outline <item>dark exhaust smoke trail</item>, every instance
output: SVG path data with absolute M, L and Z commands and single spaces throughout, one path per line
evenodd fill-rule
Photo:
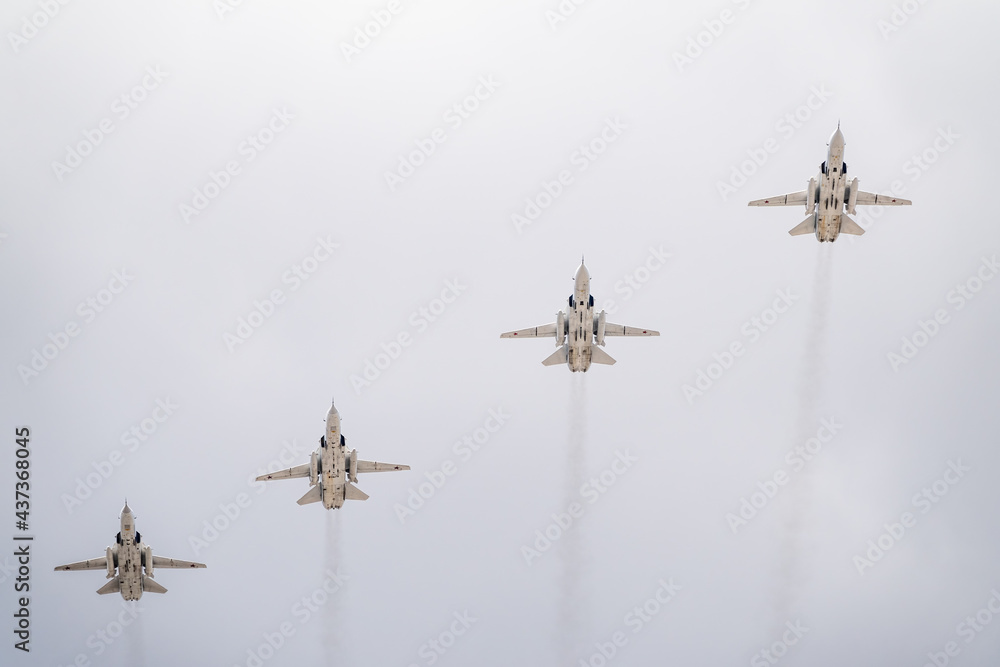
M 820 423 L 820 409 L 827 378 L 827 353 L 832 281 L 832 246 L 824 243 L 819 245 L 813 279 L 809 295 L 809 309 L 799 373 L 796 388 L 796 407 L 792 446 L 800 446 L 815 435 Z M 812 492 L 809 471 L 806 467 L 788 486 L 789 507 L 784 526 L 778 558 L 779 569 L 773 621 L 776 627 L 783 627 L 785 622 L 797 616 L 796 604 L 806 582 L 807 570 L 803 562 L 803 547 L 804 531 L 812 503 Z
M 801 362 L 801 374 L 798 381 L 798 406 L 796 424 L 796 445 L 815 434 L 820 417 L 819 406 L 825 384 L 829 321 L 829 314 L 831 302 L 832 272 L 832 261 L 831 246 L 827 244 L 819 244 L 818 253 L 813 282 L 806 336 L 806 345 Z
M 584 600 L 581 586 L 584 562 L 584 540 L 579 527 L 574 523 L 563 533 L 556 548 L 560 563 L 558 612 L 558 632 L 560 664 L 576 664 L 576 651 L 587 642 L 581 642 L 581 637 L 586 630 L 584 623 L 586 618 Z M 579 501 L 578 490 L 585 474 L 588 407 L 586 397 L 586 378 L 583 373 L 575 373 L 571 379 L 572 385 L 570 398 L 567 453 L 565 469 L 564 497 L 558 511 L 565 512 L 570 504 Z
M 340 596 L 339 592 L 327 599 L 323 616 L 324 627 L 322 632 L 325 658 L 324 665 L 340 665 L 345 663 L 344 658 L 340 649 L 343 645 L 340 629 Z M 326 527 L 324 555 L 324 568 L 317 581 L 322 581 L 326 579 L 328 571 L 336 573 L 341 564 L 341 510 L 328 510 Z
M 127 656 L 127 664 L 132 665 L 144 665 L 148 664 L 146 657 L 146 649 L 143 628 L 143 620 L 141 614 L 135 616 L 131 626 L 127 628 L 126 652 Z M 128 604 L 138 605 L 134 601 Z

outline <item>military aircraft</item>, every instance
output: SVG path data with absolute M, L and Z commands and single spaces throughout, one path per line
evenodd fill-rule
M 566 363 L 572 372 L 586 372 L 592 363 L 612 365 L 617 361 L 602 350 L 607 336 L 660 336 L 658 331 L 614 324 L 606 321 L 606 311 L 594 314 L 594 299 L 590 292 L 590 274 L 582 259 L 581 264 L 574 276 L 574 290 L 568 300 L 568 309 L 557 312 L 557 322 L 536 327 L 503 333 L 500 338 L 521 338 L 554 337 L 558 350 L 541 362 L 547 366 Z
M 153 555 L 151 547 L 141 541 L 141 535 L 135 529 L 135 518 L 126 501 L 120 517 L 120 531 L 116 537 L 116 544 L 107 548 L 105 557 L 73 563 L 56 567 L 55 571 L 90 570 L 101 570 L 106 568 L 109 581 L 96 592 L 101 595 L 119 592 L 125 600 L 139 600 L 144 592 L 157 593 L 166 593 L 167 589 L 155 582 L 153 576 L 154 568 L 206 568 L 204 564 Z
M 788 232 L 792 236 L 813 233 L 820 242 L 834 242 L 840 233 L 862 235 L 865 230 L 848 216 L 855 214 L 857 205 L 878 205 L 887 206 L 910 205 L 910 200 L 884 195 L 860 191 L 858 178 L 848 181 L 846 175 L 848 166 L 843 160 L 845 141 L 838 122 L 838 128 L 830 139 L 827 158 L 820 166 L 820 174 L 810 180 L 807 190 L 749 202 L 748 206 L 784 206 L 803 205 L 809 215 L 798 225 Z
M 359 460 L 357 456 L 357 449 L 347 452 L 346 441 L 340 430 L 340 414 L 332 403 L 326 419 L 326 434 L 319 439 L 320 446 L 312 455 L 309 463 L 256 477 L 256 481 L 265 481 L 309 477 L 310 489 L 297 502 L 301 505 L 322 501 L 326 509 L 341 508 L 346 500 L 367 500 L 369 496 L 356 487 L 358 473 L 409 470 L 411 466 Z

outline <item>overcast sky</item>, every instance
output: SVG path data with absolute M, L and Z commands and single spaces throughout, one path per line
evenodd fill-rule
M 733 2 L 410 0 L 336 3 L 205 0 L 168 4 L 13 0 L 2 9 L 0 260 L 3 330 L 1 494 L 9 541 L 14 535 L 14 428 L 31 428 L 31 653 L 13 649 L 14 558 L 0 556 L 6 665 L 544 665 L 923 665 L 993 666 L 1000 655 L 1000 604 L 997 431 L 1000 236 L 990 202 L 1000 144 L 996 125 L 999 9 L 994 2 Z M 838 121 L 846 139 L 845 159 L 864 190 L 907 197 L 913 206 L 858 213 L 867 234 L 827 244 L 786 234 L 806 215 L 800 207 L 747 209 L 746 201 L 802 190 L 817 171 Z M 500 332 L 553 322 L 584 253 L 596 302 L 614 323 L 658 329 L 660 338 L 610 339 L 605 350 L 619 362 L 580 374 L 542 365 L 553 340 L 499 340 Z M 309 488 L 305 480 L 252 484 L 262 471 L 306 462 L 320 435 L 333 397 L 349 444 L 364 459 L 409 464 L 411 471 L 360 478 L 369 499 L 334 511 L 294 502 Z M 97 596 L 103 572 L 52 572 L 55 565 L 104 555 L 126 496 L 153 554 L 205 562 L 207 570 L 155 572 L 167 595 L 146 594 L 130 612 L 118 595 Z

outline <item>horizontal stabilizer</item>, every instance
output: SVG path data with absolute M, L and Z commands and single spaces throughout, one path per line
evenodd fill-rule
M 545 337 L 555 337 L 556 333 L 556 323 L 514 331 L 502 333 L 500 338 L 522 338 Z
M 856 235 L 860 236 L 865 233 L 865 230 L 856 222 L 846 214 L 841 214 L 841 221 L 840 232 L 845 234 Z
M 163 557 L 154 555 L 152 559 L 153 569 L 167 568 L 182 569 L 191 568 L 206 568 L 206 564 L 175 559 L 167 557 Z
M 103 570 L 107 569 L 107 557 L 102 557 L 100 558 L 94 559 L 58 566 L 53 569 L 56 571 L 90 570 Z
M 98 594 L 103 595 L 115 593 L 120 593 L 120 578 L 116 576 L 99 589 L 97 591 Z
M 856 205 L 874 205 L 887 206 L 910 205 L 913 203 L 909 200 L 892 196 L 859 191 L 857 196 Z
M 801 206 L 806 204 L 807 196 L 807 190 L 794 193 L 763 199 L 755 200 L 748 203 L 748 206 Z
M 394 464 L 388 463 L 358 460 L 357 463 L 357 472 L 362 473 L 390 471 L 410 470 L 410 466 L 401 464 Z
M 608 365 L 612 365 L 616 363 L 616 360 L 614 359 L 601 348 L 595 345 L 596 346 L 591 346 L 591 359 L 592 363 Z
M 367 500 L 369 496 L 348 481 L 346 487 L 345 500 L 358 500 L 362 501 Z
M 559 348 L 552 354 L 544 360 L 542 361 L 543 365 L 548 366 L 559 365 L 557 364 L 567 363 L 568 357 L 567 347 L 564 345 Z
M 159 584 L 153 579 L 147 576 L 143 576 L 142 581 L 142 587 L 144 592 L 162 594 L 167 592 L 167 589 Z
M 255 481 L 261 481 L 285 479 L 309 477 L 310 473 L 310 464 L 304 464 L 295 467 L 270 473 L 257 477 Z
M 604 337 L 611 336 L 660 336 L 659 332 L 654 330 L 615 324 L 608 322 L 605 326 Z
M 300 505 L 303 505 L 321 501 L 322 497 L 321 492 L 321 488 L 319 484 L 313 486 L 296 502 Z
M 798 235 L 811 234 L 815 233 L 816 229 L 815 224 L 815 215 L 810 215 L 798 225 L 789 231 L 790 235 L 794 236 Z

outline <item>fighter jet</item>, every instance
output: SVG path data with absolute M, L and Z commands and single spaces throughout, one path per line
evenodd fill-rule
M 557 312 L 557 322 L 536 327 L 503 333 L 500 338 L 520 338 L 555 337 L 557 351 L 541 362 L 547 366 L 567 363 L 572 372 L 586 372 L 592 363 L 612 365 L 617 361 L 601 349 L 605 344 L 605 336 L 660 336 L 658 331 L 614 324 L 606 321 L 606 311 L 594 314 L 594 299 L 590 292 L 590 274 L 582 259 L 581 264 L 574 276 L 574 291 L 569 297 L 567 310 Z
M 73 563 L 56 567 L 55 571 L 86 570 L 100 570 L 106 568 L 109 581 L 96 592 L 102 595 L 119 592 L 126 601 L 140 599 L 144 591 L 152 593 L 166 593 L 167 589 L 155 582 L 153 576 L 154 568 L 206 568 L 204 564 L 153 555 L 151 547 L 141 541 L 141 536 L 135 529 L 134 515 L 126 502 L 120 517 L 120 531 L 116 537 L 116 544 L 107 548 L 105 557 Z
M 847 214 L 854 215 L 856 205 L 880 205 L 887 206 L 910 205 L 912 201 L 900 198 L 860 191 L 858 178 L 848 181 L 846 174 L 849 166 L 843 160 L 845 142 L 839 126 L 829 141 L 827 159 L 820 166 L 820 173 L 809 181 L 807 190 L 749 202 L 748 206 L 784 206 L 803 205 L 809 215 L 798 225 L 788 232 L 792 236 L 813 233 L 820 242 L 834 242 L 840 233 L 862 235 L 865 231 Z
M 309 463 L 257 477 L 256 481 L 264 481 L 309 477 L 310 490 L 296 502 L 301 505 L 322 501 L 326 509 L 341 508 L 346 500 L 367 500 L 369 496 L 356 487 L 358 473 L 409 470 L 411 466 L 358 460 L 356 449 L 347 453 L 346 440 L 340 430 L 340 415 L 333 403 L 326 418 L 326 434 L 320 438 L 319 447 L 312 455 Z

